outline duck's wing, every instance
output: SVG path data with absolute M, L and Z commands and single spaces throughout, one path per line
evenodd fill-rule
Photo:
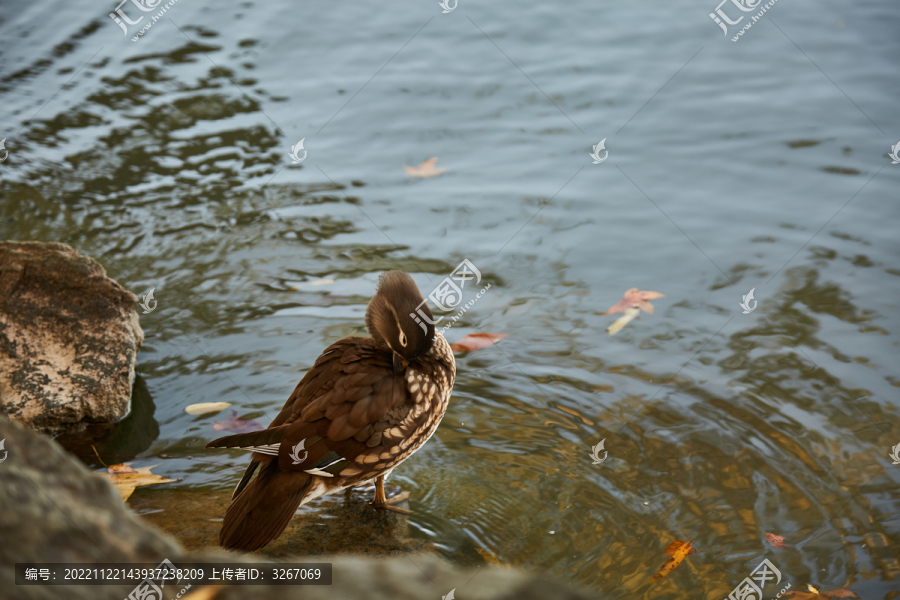
M 393 421 L 392 417 L 408 414 L 407 389 L 402 375 L 395 375 L 391 356 L 377 348 L 371 338 L 346 338 L 327 348 L 295 389 L 279 414 L 267 430 L 228 436 L 209 443 L 206 447 L 238 447 L 254 451 L 254 462 L 277 456 L 279 469 L 290 471 L 305 471 L 311 474 L 329 477 L 337 473 L 362 454 L 370 452 L 382 442 L 383 433 Z

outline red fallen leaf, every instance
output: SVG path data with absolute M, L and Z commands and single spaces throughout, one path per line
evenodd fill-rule
M 778 548 L 788 548 L 784 543 L 784 537 L 782 536 L 770 533 L 765 533 L 766 541 L 770 543 L 773 547 Z
M 688 554 L 696 553 L 696 550 L 692 548 L 693 537 L 689 542 L 684 542 L 676 540 L 669 544 L 664 553 L 671 556 L 650 579 L 655 580 L 666 576 L 680 564 Z
M 601 314 L 606 315 L 625 311 L 630 308 L 639 308 L 649 314 L 653 314 L 655 308 L 647 301 L 658 298 L 665 297 L 665 295 L 657 292 L 649 291 L 640 291 L 635 288 L 631 288 L 625 292 L 624 297 L 617 303 Z
M 490 346 L 494 344 L 498 341 L 508 336 L 508 334 L 477 333 L 467 335 L 459 341 L 451 345 L 451 349 L 455 352 L 468 351 L 476 351 Z
M 232 410 L 232 416 L 224 422 L 215 421 L 213 425 L 215 430 L 225 430 L 237 433 L 247 433 L 264 429 L 266 428 L 255 420 L 243 420 L 238 418 L 236 410 Z

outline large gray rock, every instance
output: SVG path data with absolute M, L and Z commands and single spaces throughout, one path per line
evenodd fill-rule
M 85 598 L 125 598 L 133 586 L 87 587 L 82 586 L 60 587 L 15 586 L 14 581 L 14 564 L 29 562 L 160 562 L 165 556 L 174 562 L 181 557 L 182 551 L 176 542 L 149 529 L 124 507 L 122 499 L 111 484 L 88 469 L 54 442 L 0 416 L 0 439 L 5 439 L 6 459 L 0 465 L 0 542 L 0 598 L 32 599 Z
M 135 586 L 15 586 L 13 564 L 32 562 L 140 562 L 157 564 L 166 558 L 176 565 L 187 562 L 268 562 L 260 555 L 241 555 L 223 551 L 187 552 L 169 537 L 148 526 L 126 508 L 112 485 L 66 453 L 58 444 L 0 416 L 0 440 L 5 440 L 6 458 L 0 466 L 0 598 L 23 600 L 123 600 Z M 401 557 L 382 559 L 343 556 L 281 557 L 292 562 L 333 563 L 333 585 L 329 586 L 193 586 L 181 600 L 416 600 L 441 598 L 454 589 L 457 600 L 585 600 L 593 597 L 544 580 L 520 570 L 489 566 L 476 570 L 458 570 L 432 555 L 411 554 Z M 183 588 L 170 585 L 165 587 L 165 600 L 170 600 Z
M 0 242 L 0 412 L 30 427 L 53 435 L 83 431 L 90 423 L 111 423 L 124 418 L 129 412 L 137 351 L 144 342 L 136 311 L 137 298 L 107 276 L 102 266 L 65 244 L 36 242 Z

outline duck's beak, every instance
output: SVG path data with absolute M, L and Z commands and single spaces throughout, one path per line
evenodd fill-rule
M 393 354 L 393 370 L 395 375 L 399 375 L 408 367 L 409 361 L 395 351 Z

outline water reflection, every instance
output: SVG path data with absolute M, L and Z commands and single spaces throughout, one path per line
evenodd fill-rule
M 459 357 L 459 373 L 450 410 L 434 439 L 396 472 L 391 482 L 412 493 L 411 534 L 457 564 L 476 565 L 494 561 L 530 567 L 595 589 L 606 598 L 723 597 L 766 556 L 801 590 L 807 582 L 884 595 L 900 572 L 897 556 L 898 472 L 887 470 L 886 449 L 899 442 L 900 419 L 886 392 L 898 386 L 888 323 L 836 269 L 875 273 L 879 284 L 896 290 L 883 234 L 821 236 L 763 293 L 756 311 L 738 321 L 739 285 L 770 275 L 788 259 L 764 254 L 790 234 L 772 224 L 767 207 L 746 213 L 754 228 L 740 242 L 756 253 L 731 260 L 725 278 L 701 261 L 681 263 L 667 223 L 581 191 L 552 205 L 523 176 L 525 161 L 490 164 L 486 179 L 444 188 L 405 184 L 397 158 L 395 187 L 381 162 L 332 181 L 308 161 L 289 167 L 285 150 L 295 142 L 264 113 L 259 100 L 280 104 L 262 77 L 249 77 L 260 41 L 233 41 L 208 28 L 189 30 L 198 44 L 183 43 L 124 60 L 103 59 L 84 69 L 103 84 L 70 90 L 65 110 L 48 110 L 25 127 L 16 157 L 28 178 L 1 181 L 0 219 L 11 221 L 4 238 L 64 241 L 99 259 L 111 275 L 136 293 L 155 287 L 158 310 L 140 317 L 146 336 L 132 416 L 97 448 L 102 456 L 138 454 L 177 484 L 136 491 L 132 505 L 193 546 L 211 543 L 210 513 L 221 510 L 247 459 L 241 451 L 203 451 L 219 415 L 191 417 L 182 408 L 195 402 L 230 401 L 240 417 L 269 421 L 322 348 L 343 336 L 364 334 L 362 314 L 380 271 L 398 268 L 412 272 L 422 287 L 439 280 L 473 252 L 492 289 L 448 334 L 452 342 L 477 329 L 511 334 L 499 346 Z M 605 334 L 608 290 L 655 278 L 671 300 L 612 339 Z M 477 121 L 497 147 L 507 147 L 509 132 L 488 129 L 501 117 L 548 137 L 562 135 L 554 110 L 536 95 L 527 101 L 548 113 L 486 114 Z M 698 552 L 660 582 L 648 582 L 672 539 L 693 539 Z M 458 120 L 415 131 L 417 144 L 464 136 Z M 494 259 L 494 251 L 544 205 L 549 206 L 529 225 L 540 233 Z M 361 532 L 342 522 L 342 534 L 324 544 L 332 551 L 361 548 Z M 324 499 L 300 512 L 313 523 L 325 522 L 340 500 Z M 1 80 L 7 89 L 48 69 L 38 61 Z M 847 181 L 860 171 L 822 163 L 810 170 Z M 801 138 L 785 143 L 786 151 L 811 152 L 826 144 Z M 592 466 L 589 448 L 605 438 L 608 460 Z M 788 549 L 773 549 L 763 541 L 767 532 L 785 536 Z M 396 104 L 395 97 L 367 98 L 371 111 Z M 355 131 L 339 135 L 343 148 L 358 148 Z M 402 142 L 383 131 L 385 142 L 372 153 Z M 456 245 L 440 252 L 432 243 L 450 238 Z M 803 199 L 801 210 L 818 210 L 817 199 Z M 501 98 L 522 112 L 523 98 Z M 719 207 L 700 198 L 698 212 Z

